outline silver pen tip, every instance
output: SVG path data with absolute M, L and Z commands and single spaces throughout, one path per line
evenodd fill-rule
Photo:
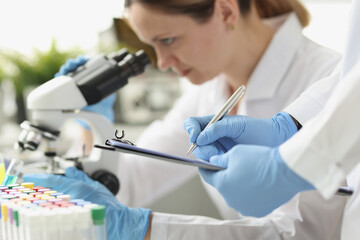
M 193 153 L 193 151 L 197 146 L 197 144 L 196 143 L 192 144 L 192 145 L 188 151 L 187 153 L 187 157 L 192 151 Z

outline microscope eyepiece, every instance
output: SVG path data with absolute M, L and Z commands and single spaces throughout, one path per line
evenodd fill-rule
M 150 60 L 142 49 L 135 53 L 128 53 L 126 49 L 125 50 L 121 50 L 114 54 L 107 57 L 106 56 L 95 59 L 84 66 L 84 69 L 78 78 L 75 74 L 73 77 L 84 97 L 89 105 L 95 104 L 124 86 L 128 83 L 128 78 L 138 75 L 144 72 L 146 66 L 150 64 Z
M 110 53 L 108 56 L 108 58 L 115 60 L 117 62 L 119 62 L 123 60 L 129 53 L 127 49 L 125 48 L 124 48 L 120 50 L 119 51 L 114 53 Z
M 126 75 L 133 76 L 139 75 L 140 74 L 144 72 L 145 67 L 149 64 L 150 64 L 150 60 L 143 50 L 140 50 L 134 54 L 130 54 L 125 57 L 118 65 Z
M 137 62 L 136 66 L 140 66 L 142 68 L 139 68 L 135 74 L 140 74 L 144 72 L 144 70 L 145 66 L 149 65 L 151 62 L 149 58 L 143 50 L 139 50 L 139 51 L 135 53 L 136 58 L 136 62 Z

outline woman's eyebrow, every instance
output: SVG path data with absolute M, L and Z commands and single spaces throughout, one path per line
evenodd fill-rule
M 167 35 L 171 34 L 169 33 L 162 33 L 164 34 L 160 34 L 156 36 L 151 39 L 152 42 L 155 42 Z

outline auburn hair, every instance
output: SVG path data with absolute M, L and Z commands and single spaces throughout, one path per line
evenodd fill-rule
M 310 14 L 303 4 L 298 0 L 237 0 L 237 1 L 241 15 L 245 15 L 250 12 L 253 2 L 258 13 L 261 18 L 269 18 L 291 12 L 295 12 L 302 26 L 305 27 L 310 23 Z M 200 22 L 204 22 L 212 16 L 214 9 L 214 4 L 216 0 L 204 0 L 184 1 L 185 3 L 181 0 L 125 0 L 125 7 L 128 8 L 135 2 L 141 3 L 158 8 L 164 11 L 175 14 L 183 14 L 188 15 Z

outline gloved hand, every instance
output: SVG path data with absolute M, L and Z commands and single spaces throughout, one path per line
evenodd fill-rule
M 114 113 L 113 106 L 116 98 L 116 94 L 114 93 L 99 102 L 95 104 L 84 107 L 83 110 L 85 110 L 95 112 L 100 114 L 106 117 L 112 122 L 114 122 Z M 62 75 L 66 75 L 67 73 L 75 71 L 78 67 L 83 65 L 90 59 L 88 58 L 83 56 L 79 56 L 75 59 L 70 59 L 60 68 L 59 72 L 55 74 L 55 78 Z M 79 123 L 87 129 L 89 130 L 89 128 L 87 124 L 80 120 L 78 120 Z
M 57 77 L 68 74 L 69 72 L 73 72 L 74 71 L 79 67 L 85 64 L 89 59 L 89 58 L 80 55 L 75 59 L 68 59 L 65 64 L 60 67 L 59 72 L 55 74 L 55 77 Z
M 259 217 L 264 216 L 288 201 L 298 192 L 315 189 L 312 185 L 291 170 L 282 159 L 277 148 L 271 148 L 262 146 L 248 145 L 237 145 L 223 155 L 217 155 L 210 158 L 210 163 L 228 168 L 224 170 L 214 171 L 199 169 L 201 175 L 205 181 L 215 187 L 222 194 L 228 205 L 245 215 Z
M 71 167 L 66 169 L 66 176 L 42 174 L 28 174 L 23 176 L 23 180 L 27 182 L 32 182 L 37 186 L 42 186 L 71 195 L 73 199 L 81 199 L 106 206 L 106 226 L 108 239 L 144 239 L 149 223 L 149 216 L 152 210 L 139 208 L 132 209 L 119 202 L 111 192 L 104 186 L 100 183 L 89 178 L 84 172 L 80 171 L 73 167 Z
M 289 138 L 298 131 L 296 126 L 288 113 L 282 112 L 271 118 L 265 119 L 255 118 L 244 116 L 225 115 L 221 120 L 204 129 L 213 116 L 197 117 L 188 118 L 184 123 L 184 128 L 190 135 L 190 144 L 196 142 L 198 146 L 193 152 L 196 157 L 205 160 L 209 160 L 210 156 L 222 154 L 228 151 L 237 144 L 247 144 L 262 145 L 272 147 L 278 146 Z

